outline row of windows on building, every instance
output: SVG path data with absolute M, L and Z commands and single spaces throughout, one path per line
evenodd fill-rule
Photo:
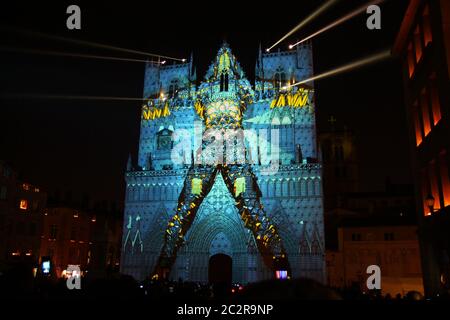
M 361 233 L 352 233 L 351 237 L 351 241 L 357 242 L 358 241 L 370 241 L 377 240 L 379 239 L 375 239 L 373 234 L 366 234 L 364 240 Z M 388 233 L 384 233 L 384 238 L 383 236 L 384 241 L 393 241 L 395 240 L 394 233 L 390 232 Z
M 432 42 L 432 34 L 430 22 L 429 7 L 426 5 L 418 22 L 415 28 L 407 47 L 407 58 L 408 66 L 409 76 L 411 79 L 422 56 L 424 50 L 428 44 Z
M 275 73 L 272 80 L 275 90 L 279 90 L 283 87 L 288 84 L 287 81 L 286 74 L 280 68 Z M 220 73 L 219 90 L 221 92 L 229 92 L 229 77 L 228 73 Z M 170 82 L 168 90 L 168 95 L 170 98 L 174 98 L 177 96 L 179 89 L 179 79 L 175 79 Z M 292 84 L 296 81 L 292 78 L 289 83 Z
M 445 207 L 450 206 L 450 178 L 448 166 L 449 161 L 447 152 L 444 149 L 439 155 L 437 159 L 430 161 L 426 167 L 421 170 L 421 178 L 422 194 L 424 213 L 425 216 L 431 215 L 434 211 Z M 432 205 L 429 202 L 431 199 Z
M 269 182 L 262 180 L 259 184 L 260 189 L 264 197 L 287 197 L 310 196 L 321 196 L 321 184 L 320 179 L 301 179 L 300 181 L 286 180 L 283 181 Z M 127 190 L 127 201 L 150 201 L 173 200 L 177 200 L 182 190 L 181 186 L 151 186 L 149 187 L 129 187 Z M 244 183 L 236 186 L 239 193 L 244 192 L 246 187 Z M 192 185 L 194 192 L 198 192 L 200 186 L 196 185 Z
M 430 133 L 434 127 L 438 124 L 441 119 L 441 107 L 434 73 L 428 80 L 428 82 L 421 91 L 420 95 L 414 102 L 412 108 L 413 108 L 413 112 L 416 142 L 416 146 L 421 145 L 424 140 Z
M 0 185 L 0 200 L 7 200 L 8 193 L 8 189 L 7 186 L 2 185 L 1 187 Z M 22 184 L 22 189 L 26 191 L 38 193 L 40 192 L 40 189 L 36 187 L 32 187 L 31 185 L 27 184 Z

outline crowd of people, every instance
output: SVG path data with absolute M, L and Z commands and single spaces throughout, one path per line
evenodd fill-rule
M 81 279 L 81 290 L 67 288 L 66 279 L 60 279 L 56 281 L 48 279 L 26 279 L 19 277 L 10 277 L 6 275 L 0 275 L 0 298 L 20 298 L 57 299 L 62 300 L 67 298 L 74 299 L 129 299 L 162 300 L 170 299 L 180 301 L 188 299 L 204 301 L 226 299 L 298 300 L 368 300 L 384 301 L 425 300 L 424 296 L 420 292 L 412 291 L 402 295 L 383 294 L 380 290 L 363 291 L 357 286 L 346 288 L 331 288 L 309 279 L 281 280 L 269 280 L 247 285 L 222 283 L 204 284 L 195 282 L 146 280 L 142 282 L 137 282 L 131 277 L 117 274 L 108 278 L 98 279 L 92 279 L 85 277 Z M 444 293 L 435 299 L 449 299 L 449 294 Z

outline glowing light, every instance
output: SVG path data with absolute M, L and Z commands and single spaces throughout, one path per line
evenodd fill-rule
M 202 188 L 202 180 L 197 178 L 193 178 L 191 184 L 192 194 L 201 194 Z
M 0 51 L 7 52 L 44 55 L 58 56 L 65 57 L 77 58 L 94 59 L 115 61 L 132 62 L 145 63 L 164 64 L 166 61 L 160 62 L 149 62 L 148 60 L 140 59 L 124 58 L 120 57 L 108 56 L 95 55 L 75 53 L 63 52 L 44 50 L 30 49 L 12 48 L 0 47 Z
M 270 106 L 271 109 L 280 107 L 289 106 L 295 108 L 300 108 L 306 106 L 308 103 L 308 91 L 303 89 L 304 88 L 300 88 L 295 94 L 288 93 L 284 94 L 280 94 L 279 96 L 274 98 L 271 103 Z
M 27 210 L 28 206 L 28 201 L 24 199 L 20 200 L 19 208 L 22 210 Z
M 124 97 L 102 96 L 85 96 L 63 95 L 39 94 L 26 94 L 2 93 L 0 96 L 5 99 L 38 99 L 61 100 L 90 100 L 113 101 L 142 101 L 147 99 L 142 98 Z
M 270 50 L 277 45 L 283 41 L 295 32 L 310 22 L 319 15 L 337 2 L 339 0 L 330 0 L 324 4 L 315 11 L 305 19 L 303 20 L 296 26 L 287 33 L 280 39 L 271 46 L 266 51 Z
M 183 61 L 183 59 L 156 54 L 147 52 L 130 49 L 113 46 L 99 43 L 86 41 L 82 40 L 67 38 L 65 37 L 52 35 L 39 32 L 31 31 L 23 29 L 13 28 L 4 28 L 11 31 L 20 33 L 28 35 L 35 37 L 40 37 L 60 41 L 81 45 L 98 48 L 118 51 L 137 54 L 152 57 L 156 57 L 178 61 Z
M 343 17 L 333 22 L 327 26 L 321 29 L 301 40 L 292 45 L 289 46 L 290 49 L 320 34 L 341 24 L 349 20 L 359 14 L 366 11 L 367 7 L 371 5 L 375 5 L 385 1 L 383 0 L 377 0 L 366 4 L 366 5 L 362 6 L 346 15 Z
M 356 69 L 363 66 L 385 59 L 391 56 L 389 50 L 387 50 L 382 52 L 354 62 L 348 64 L 329 71 L 323 73 L 318 75 L 313 76 L 296 83 L 292 84 L 286 87 L 297 86 L 303 84 L 316 80 L 321 79 Z

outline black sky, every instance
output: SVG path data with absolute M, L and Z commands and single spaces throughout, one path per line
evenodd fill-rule
M 203 75 L 223 40 L 227 40 L 249 78 L 253 78 L 258 46 L 268 47 L 315 9 L 321 1 L 311 0 L 278 3 L 254 2 L 239 2 L 227 1 L 199 4 L 168 2 L 103 2 L 85 1 L 50 3 L 36 2 L 2 5 L 0 25 L 179 57 L 188 57 L 193 52 L 199 78 Z M 139 134 L 140 103 L 135 101 L 52 100 L 45 99 L 0 98 L 0 159 L 7 160 L 28 180 L 49 190 L 72 190 L 75 196 L 87 193 L 94 200 L 109 200 L 122 201 L 124 188 L 123 176 L 129 152 L 136 158 Z M 327 130 L 329 115 L 334 115 L 340 125 L 345 125 L 354 131 L 358 142 L 362 190 L 380 190 L 388 176 L 395 182 L 410 183 L 407 133 L 402 98 L 401 74 L 398 61 L 391 60 L 348 73 L 316 82 L 317 113 L 319 130 Z M 0 52 L 0 93 L 138 97 L 142 95 L 144 65 L 140 63 L 91 60 L 30 54 Z M 390 47 L 394 40 L 407 4 L 408 0 L 391 0 L 382 5 L 382 29 L 371 31 L 366 28 L 366 14 L 362 15 L 314 39 L 314 56 L 315 72 L 319 73 Z M 33 36 L 27 36 L 1 29 L 2 47 L 28 48 L 135 58 L 142 56 L 67 44 Z M 367 1 L 341 0 L 339 4 L 293 36 L 291 40 L 300 39 Z M 74 31 L 66 30 L 66 7 L 71 4 L 78 4 L 82 11 L 82 29 Z M 286 41 L 279 46 L 284 50 L 291 41 Z

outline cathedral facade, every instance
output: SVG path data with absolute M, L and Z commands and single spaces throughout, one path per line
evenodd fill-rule
M 158 266 L 169 261 L 168 278 L 207 283 L 211 280 L 217 267 L 229 268 L 230 280 L 235 283 L 248 283 L 274 277 L 269 260 L 281 258 L 289 260 L 289 277 L 308 277 L 324 282 L 325 278 L 322 181 L 322 170 L 316 138 L 314 90 L 312 85 L 289 86 L 313 74 L 312 49 L 309 43 L 287 52 L 259 53 L 256 63 L 254 84 L 249 82 L 229 46 L 224 43 L 203 79 L 198 83 L 192 58 L 186 63 L 171 65 L 148 63 L 146 67 L 144 89 L 145 103 L 142 108 L 138 162 L 136 166 L 129 160 L 127 167 L 121 272 L 140 280 L 151 277 Z

